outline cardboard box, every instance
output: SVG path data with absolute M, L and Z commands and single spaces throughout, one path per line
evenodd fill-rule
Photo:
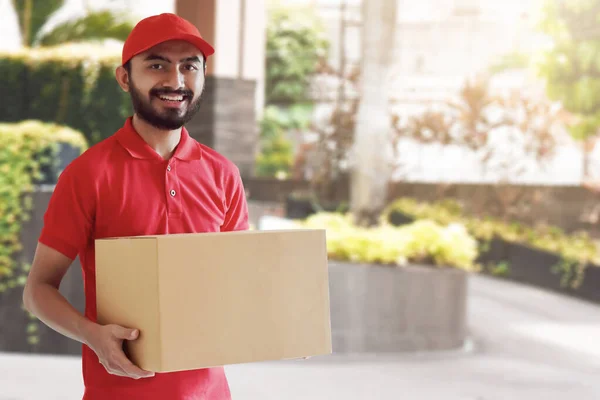
M 156 372 L 168 372 L 242 363 L 287 359 L 328 354 L 332 353 L 326 239 L 324 230 L 274 230 L 187 234 L 113 238 L 96 240 L 96 277 L 98 322 L 104 324 L 113 323 L 140 330 L 139 339 L 128 343 L 127 352 L 134 363 L 144 369 Z

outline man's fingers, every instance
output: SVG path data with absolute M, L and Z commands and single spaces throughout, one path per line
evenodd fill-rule
M 127 377 L 127 374 L 121 369 L 113 363 L 108 363 L 106 364 L 102 363 L 102 364 L 108 373 L 112 375 L 124 377 Z
M 128 340 L 132 340 L 136 339 L 139 335 L 139 331 L 136 329 L 132 329 L 126 328 L 119 326 L 115 326 L 113 330 L 113 333 L 116 338 Z
M 122 353 L 117 357 L 116 363 L 123 371 L 130 376 L 138 378 L 142 378 L 151 377 L 155 375 L 153 372 L 146 371 L 138 367 L 134 364 Z

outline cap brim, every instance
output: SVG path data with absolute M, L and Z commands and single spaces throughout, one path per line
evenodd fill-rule
M 137 55 L 142 53 L 159 44 L 172 40 L 182 40 L 186 41 L 190 43 L 196 47 L 203 53 L 206 58 L 214 54 L 215 50 L 207 41 L 197 36 L 189 34 L 178 34 L 171 37 L 164 38 L 159 41 L 152 43 L 145 47 L 141 49 L 135 54 L 132 55 L 129 59 L 133 58 Z

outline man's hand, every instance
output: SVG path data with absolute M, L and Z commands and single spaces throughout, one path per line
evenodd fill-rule
M 139 331 L 135 329 L 130 329 L 112 324 L 110 325 L 96 325 L 89 333 L 86 338 L 87 345 L 97 354 L 100 362 L 110 374 L 137 379 L 151 377 L 155 374 L 139 368 L 128 359 L 123 350 L 123 340 L 135 340 L 139 335 Z
M 26 309 L 51 328 L 65 336 L 87 345 L 96 353 L 108 372 L 112 374 L 134 378 L 151 377 L 154 373 L 141 370 L 128 359 L 123 350 L 123 340 L 135 340 L 139 334 L 136 330 L 114 325 L 103 326 L 89 320 L 71 305 L 59 291 L 61 281 L 72 263 L 72 259 L 52 248 L 39 242 L 23 293 L 23 299 Z

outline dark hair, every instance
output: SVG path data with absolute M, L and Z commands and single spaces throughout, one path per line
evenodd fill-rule
M 131 60 L 129 60 L 122 66 L 124 67 L 128 74 L 129 75 L 131 75 Z

